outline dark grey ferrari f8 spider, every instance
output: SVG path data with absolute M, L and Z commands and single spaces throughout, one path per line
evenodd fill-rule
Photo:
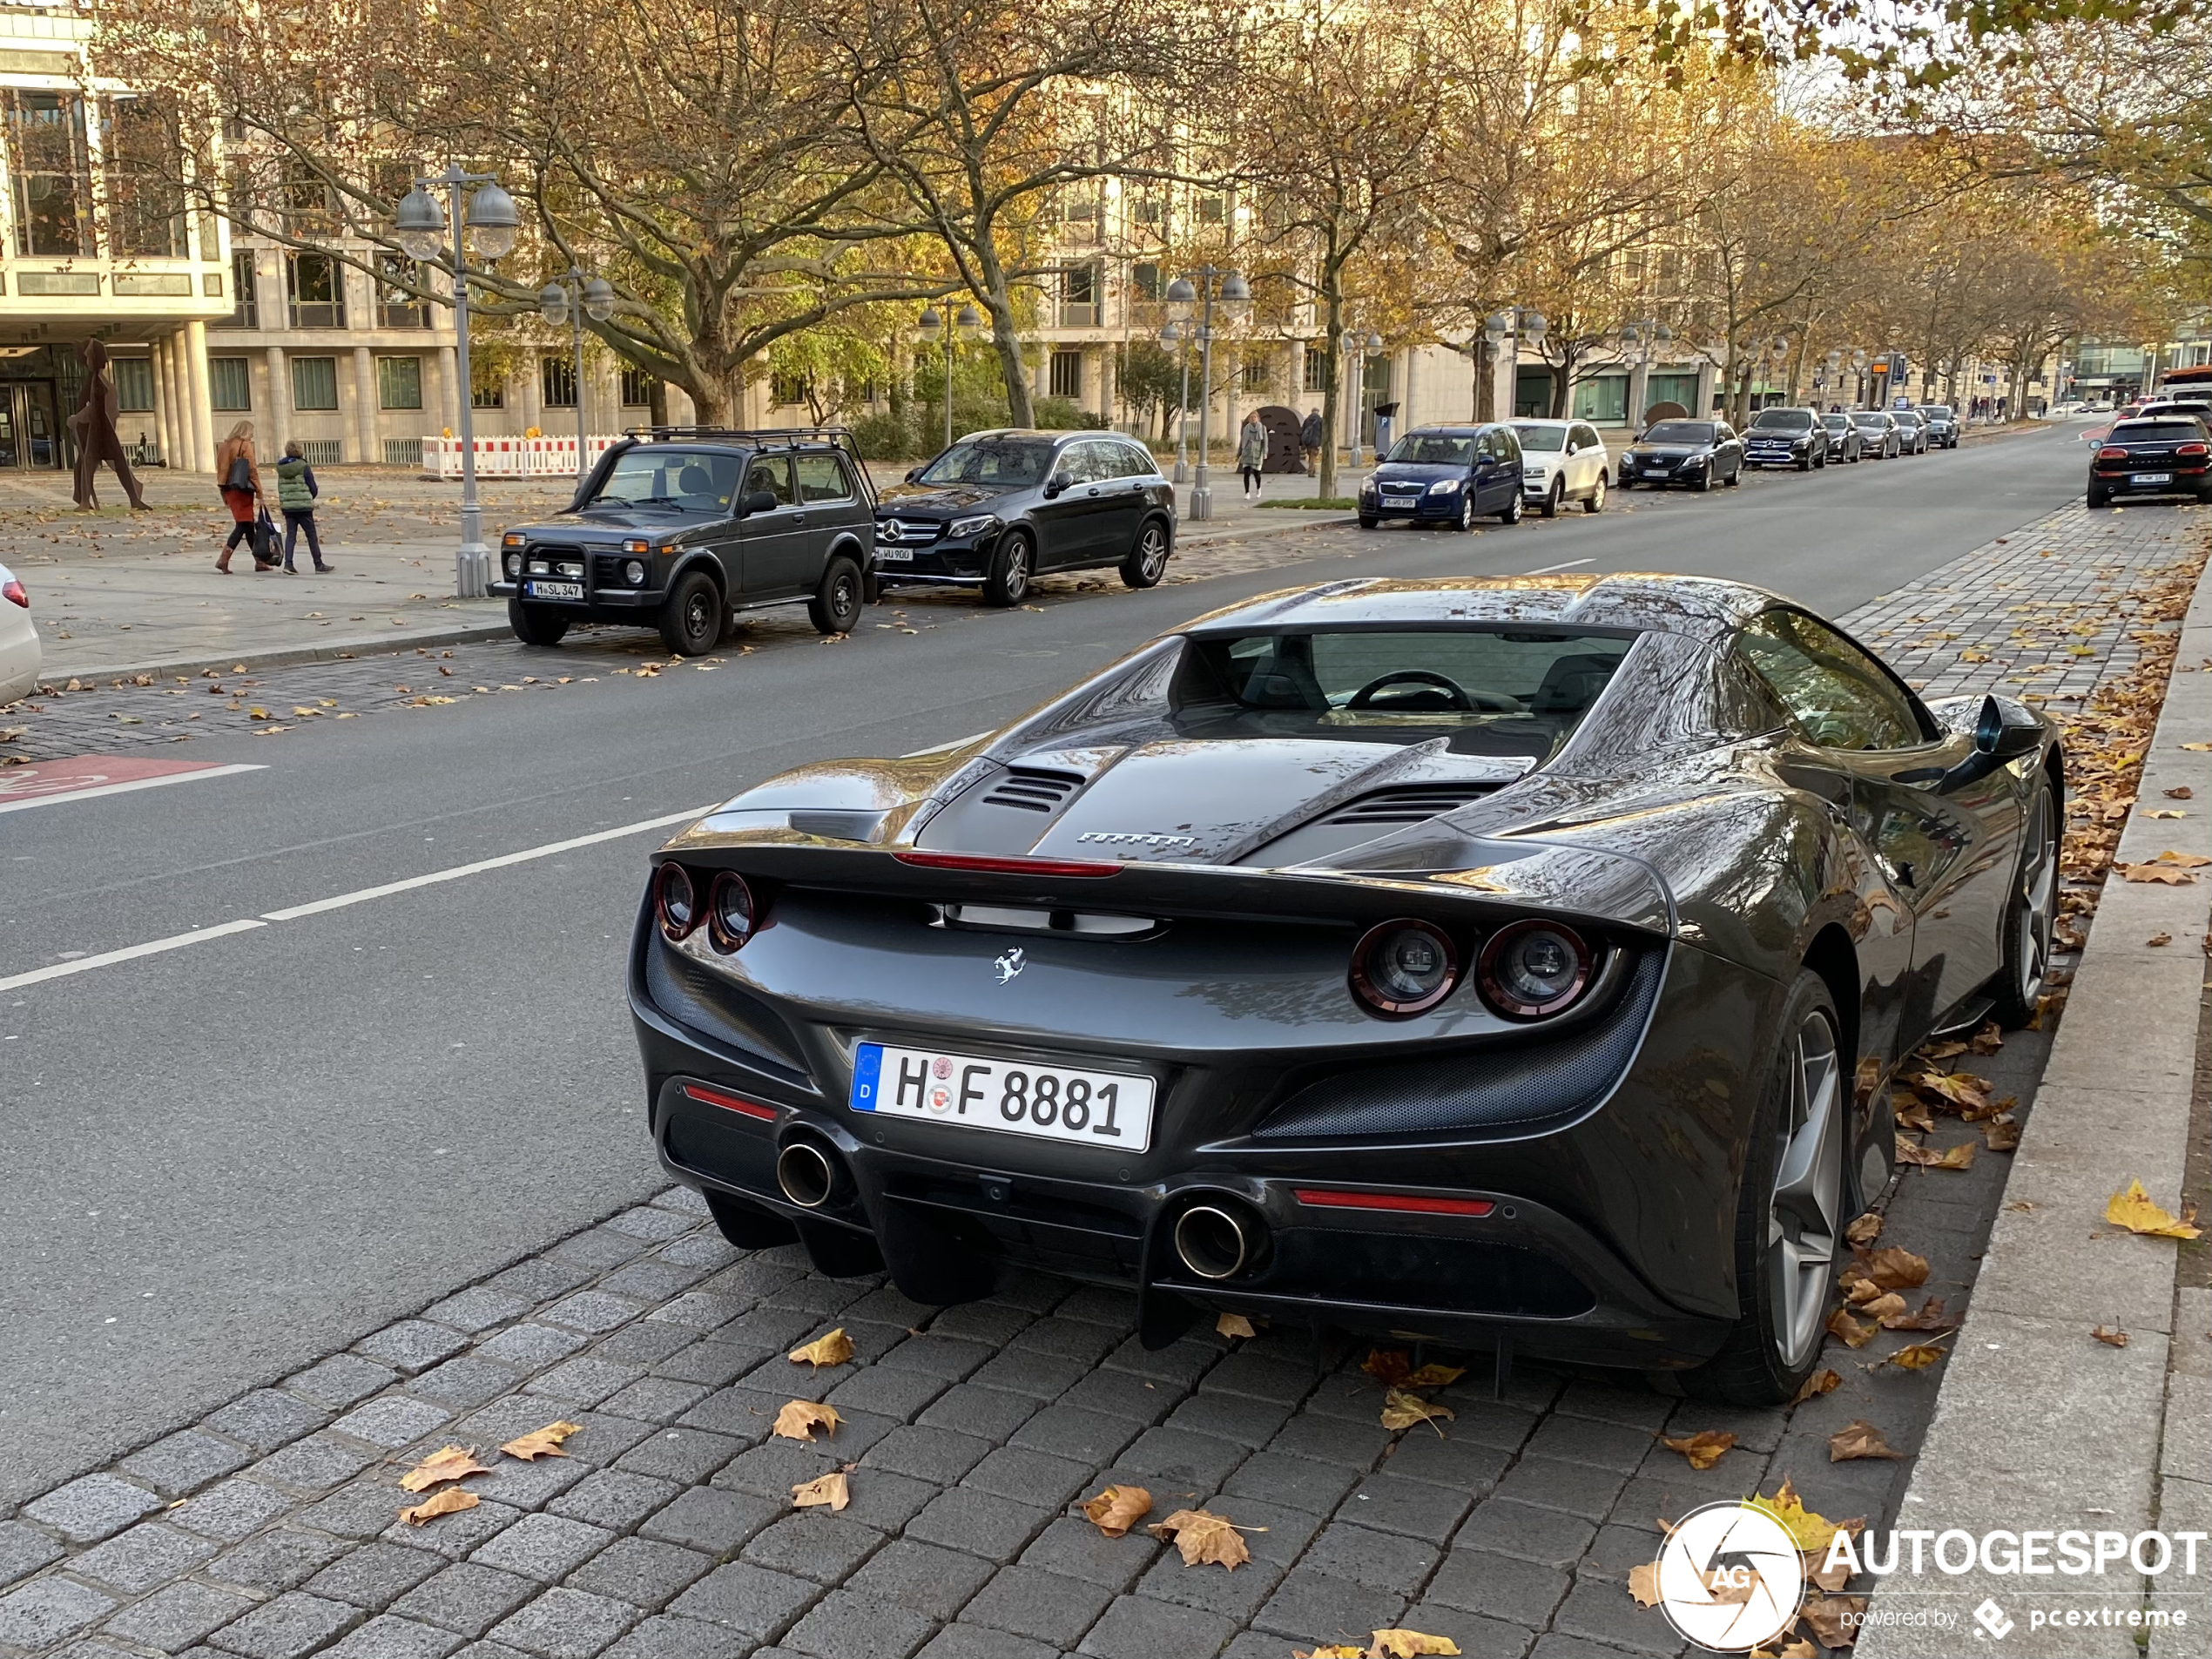
M 2033 1013 L 2050 948 L 2063 779 L 2056 732 L 2035 711 L 1997 697 L 1925 705 L 1869 652 L 1809 613 L 1756 589 L 1689 577 L 1555 577 L 1420 582 L 1350 581 L 1255 600 L 1166 635 L 995 735 L 929 756 L 805 766 L 734 798 L 661 851 L 634 937 L 630 986 L 658 1154 L 740 1244 L 801 1240 L 827 1272 L 877 1271 L 931 1304 L 985 1296 L 1008 1264 L 1136 1289 L 1144 1339 L 1166 1342 L 1205 1306 L 1494 1352 L 1678 1373 L 1691 1391 L 1745 1403 L 1786 1399 L 1815 1365 L 1851 1220 L 1891 1167 L 1890 1074 L 1932 1032 Z

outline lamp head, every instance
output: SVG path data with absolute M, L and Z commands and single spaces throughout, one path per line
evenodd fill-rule
M 1483 331 L 1485 339 L 1494 346 L 1501 344 L 1511 329 L 1511 320 L 1502 313 L 1493 313 L 1484 320 Z
M 557 327 L 568 323 L 570 310 L 570 300 L 567 289 L 563 284 L 550 283 L 542 289 L 538 297 L 541 314 L 549 325 Z
M 1223 281 L 1218 294 L 1218 304 L 1225 318 L 1232 324 L 1241 323 L 1250 317 L 1253 307 L 1253 297 L 1249 285 L 1241 273 L 1231 271 Z
M 926 307 L 918 319 L 916 326 L 918 333 L 924 341 L 933 342 L 939 340 L 943 325 L 937 311 L 933 307 Z
M 593 321 L 605 321 L 613 314 L 617 298 L 611 285 L 602 278 L 592 278 L 583 287 L 582 297 L 584 314 Z
M 486 260 L 496 260 L 513 250 L 519 227 L 519 216 L 513 198 L 496 182 L 481 185 L 469 198 L 464 219 L 471 244 Z
M 1642 340 L 1642 333 L 1634 323 L 1623 327 L 1620 332 L 1620 341 L 1624 347 L 1634 347 L 1639 346 Z
M 443 250 L 448 226 L 446 213 L 435 198 L 418 184 L 402 198 L 395 212 L 394 227 L 397 239 L 408 255 L 420 260 L 435 258 Z
M 1520 319 L 1521 334 L 1531 345 L 1541 345 L 1548 330 L 1548 320 L 1541 312 L 1531 307 L 1522 313 Z
M 1169 286 L 1165 293 L 1165 305 L 1170 319 L 1178 321 L 1186 320 L 1191 316 L 1196 299 L 1196 288 L 1187 277 L 1177 277 Z
M 1654 331 L 1653 338 L 1656 343 L 1662 347 L 1670 344 L 1675 337 L 1673 331 L 1666 323 L 1661 321 Z
M 957 314 L 954 325 L 960 338 L 965 343 L 972 343 L 979 338 L 982 331 L 982 318 L 971 304 L 964 304 Z
M 1171 347 L 1181 343 L 1184 333 L 1183 325 L 1177 320 L 1170 320 L 1164 324 L 1160 332 L 1160 338 L 1163 343 Z

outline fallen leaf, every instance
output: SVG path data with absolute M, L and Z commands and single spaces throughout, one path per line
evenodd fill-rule
M 772 1435 L 813 1443 L 815 1427 L 824 1428 L 826 1438 L 833 1437 L 841 1420 L 835 1408 L 826 1404 L 793 1399 L 779 1408 L 772 1427 Z
M 787 1357 L 793 1363 L 809 1363 L 818 1369 L 844 1365 L 852 1359 L 853 1349 L 852 1342 L 840 1327 L 813 1341 L 792 1351 Z
M 2162 809 L 2154 808 L 2145 810 L 2141 815 L 2147 818 L 2155 819 L 2175 819 L 2185 818 L 2188 815 L 2184 809 Z
M 403 1475 L 399 1484 L 407 1492 L 420 1492 L 444 1481 L 457 1480 L 470 1474 L 492 1472 L 475 1459 L 475 1449 L 449 1444 L 421 1460 Z
M 2171 943 L 2172 937 L 2169 932 L 2161 930 L 2151 935 L 2145 942 L 2149 947 L 2163 947 Z
M 1363 1372 L 1375 1378 L 1388 1388 L 1402 1382 L 1412 1373 L 1410 1357 L 1403 1350 L 1372 1348 L 1361 1366 Z
M 1930 1269 L 1926 1258 L 1892 1245 L 1873 1252 L 1868 1259 L 1867 1271 L 1873 1281 L 1885 1289 L 1916 1288 L 1926 1280 Z
M 1659 1568 L 1656 1561 L 1632 1566 L 1629 1579 L 1629 1593 L 1640 1607 L 1649 1608 L 1657 1604 L 1659 1600 Z
M 582 1425 L 564 1421 L 557 1421 L 502 1445 L 501 1450 L 509 1455 L 525 1460 L 534 1460 L 544 1455 L 566 1456 L 560 1443 L 581 1431 Z
M 1466 1374 L 1465 1368 L 1431 1363 L 1423 1366 L 1413 1371 L 1405 1380 L 1406 1387 L 1417 1389 L 1445 1387 Z
M 1732 1432 L 1705 1430 L 1681 1438 L 1661 1436 L 1661 1443 L 1669 1449 L 1683 1454 L 1693 1470 L 1703 1471 L 1712 1467 L 1737 1442 Z
M 1957 1321 L 1945 1315 L 1945 1304 L 1941 1298 L 1926 1298 L 1919 1310 L 1908 1315 L 1883 1318 L 1882 1323 L 1885 1329 L 1936 1332 L 1948 1331 L 1955 1328 Z
M 1961 1170 L 1970 1167 L 1973 1155 L 1973 1143 L 1962 1143 L 1940 1152 L 1900 1137 L 1897 1143 L 1897 1157 L 1900 1163 L 1927 1168 Z
M 1886 1326 L 1892 1318 L 1906 1317 L 1908 1306 L 1903 1297 L 1895 1291 L 1885 1291 L 1879 1296 L 1864 1305 L 1858 1311 L 1864 1317 L 1874 1319 Z
M 1783 1526 L 1800 1551 L 1827 1551 L 1837 1532 L 1851 1530 L 1848 1526 L 1840 1526 L 1806 1508 L 1794 1489 L 1793 1482 L 1786 1477 L 1773 1498 L 1755 1497 L 1748 1501 L 1749 1506 L 1763 1512 Z
M 2212 751 L 2212 742 L 2185 742 L 2179 746 L 2185 751 L 2201 752 Z
M 1931 1132 L 1934 1127 L 1933 1120 L 1926 1106 L 1917 1099 L 1912 1099 L 1897 1105 L 1894 1112 L 1895 1121 L 1900 1128 L 1922 1132 Z
M 2201 1230 L 2174 1216 L 2151 1200 L 2139 1180 L 2131 1180 L 2128 1187 L 2107 1201 L 2105 1220 L 2138 1235 L 2189 1240 L 2201 1237 Z
M 1229 1339 L 1248 1339 L 1256 1336 L 1257 1332 L 1250 1319 L 1243 1314 L 1223 1312 L 1218 1315 L 1217 1322 L 1217 1333 Z
M 1851 1568 L 1849 1562 L 1839 1562 L 1832 1568 L 1826 1565 L 1827 1550 L 1800 1552 L 1806 1581 L 1830 1593 L 1840 1590 L 1847 1584 L 1851 1575 Z
M 2192 873 L 2171 865 L 2143 863 L 2132 865 L 2114 864 L 2113 867 L 2126 881 L 2135 883 L 2150 883 L 2177 886 L 2196 884 L 2197 878 Z
M 1379 1420 L 1382 1426 L 1393 1432 L 1411 1427 L 1420 1423 L 1434 1420 L 1453 1420 L 1456 1415 L 1452 1408 L 1440 1403 L 1430 1401 L 1399 1388 L 1388 1390 Z
M 1969 1041 L 1969 1049 L 1976 1055 L 1986 1055 L 1996 1053 L 2002 1048 L 2004 1040 L 2001 1028 L 1993 1021 L 1985 1024 Z
M 1220 1564 L 1229 1570 L 1250 1560 L 1249 1551 L 1232 1521 L 1206 1510 L 1179 1510 L 1146 1529 L 1152 1536 L 1174 1541 L 1186 1565 Z
M 1786 1642 L 1778 1651 L 1777 1659 L 1819 1659 L 1818 1649 L 1811 1639 L 1803 1637 Z
M 1840 1385 L 1841 1376 L 1833 1369 L 1823 1368 L 1808 1377 L 1793 1397 L 1791 1405 L 1795 1406 L 1832 1391 Z
M 1864 1248 L 1871 1245 L 1878 1236 L 1883 1224 L 1883 1217 L 1876 1212 L 1869 1211 L 1861 1214 L 1848 1225 L 1845 1231 L 1846 1242 L 1855 1247 Z
M 1367 1649 L 1355 1645 L 1336 1644 L 1310 1649 L 1293 1649 L 1293 1659 L 1366 1659 Z M 1036 607 L 1024 607 L 1033 610 Z
M 1916 1085 L 1962 1106 L 1978 1105 L 1988 1098 L 1991 1086 L 1986 1080 L 1970 1073 L 1923 1073 L 1914 1080 Z
M 478 1507 L 480 1500 L 475 1493 L 456 1487 L 448 1487 L 435 1493 L 421 1503 L 400 1511 L 400 1519 L 413 1526 L 419 1527 L 439 1516 Z
M 2167 789 L 2162 792 L 2166 798 L 2176 799 L 2190 799 L 2194 798 L 2192 787 L 2183 786 Z
M 1885 1363 L 1904 1369 L 1915 1371 L 1927 1367 L 1944 1357 L 1945 1350 L 1936 1343 L 1908 1345 L 1890 1356 Z
M 1462 1650 L 1449 1638 L 1433 1635 L 1405 1629 L 1373 1630 L 1372 1644 L 1367 1652 L 1370 1659 L 1418 1659 L 1418 1656 L 1460 1656 Z
M 792 1487 L 793 1507 L 829 1507 L 833 1512 L 840 1511 L 850 1503 L 848 1477 L 843 1470 L 836 1470 L 805 1482 L 796 1484 Z
M 2129 1335 L 2125 1330 L 2115 1327 L 2107 1327 L 2101 1324 L 2093 1328 L 2092 1335 L 2094 1339 L 2116 1348 L 2125 1348 L 2129 1343 Z
M 1878 1327 L 1857 1322 L 1844 1310 L 1838 1308 L 1831 1314 L 1825 1325 L 1827 1331 L 1853 1350 L 1863 1346 L 1872 1339 Z
M 2017 1149 L 2020 1140 L 2020 1128 L 2017 1123 L 2007 1118 L 2001 1118 L 1983 1125 L 1982 1130 L 1988 1149 L 1993 1152 L 2011 1151 Z
M 1878 1428 L 1864 1420 L 1855 1420 L 1829 1437 L 1831 1462 L 1867 1459 L 1900 1460 L 1904 1455 L 1890 1447 Z
M 2155 856 L 2154 862 L 2182 868 L 2194 869 L 2212 867 L 2212 857 L 2191 853 L 2186 853 L 2168 849 L 2161 852 Z
M 1852 1646 L 1859 1629 L 1859 1621 L 1866 1608 L 1868 1598 L 1862 1596 L 1810 1596 L 1800 1608 L 1799 1617 L 1823 1647 L 1833 1649 Z
M 1106 1537 L 1123 1537 L 1153 1508 L 1153 1500 L 1150 1491 L 1140 1487 L 1108 1487 L 1082 1505 L 1082 1513 Z

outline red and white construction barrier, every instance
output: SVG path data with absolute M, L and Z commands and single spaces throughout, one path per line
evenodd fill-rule
M 578 472 L 577 438 L 568 436 L 475 438 L 474 442 L 475 474 L 481 478 L 573 477 Z M 462 442 L 457 439 L 430 435 L 421 440 L 424 469 L 441 479 L 459 479 L 462 470 Z M 584 439 L 584 465 L 589 466 L 620 439 L 617 435 L 590 435 Z

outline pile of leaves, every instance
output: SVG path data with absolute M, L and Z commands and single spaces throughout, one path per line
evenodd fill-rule
M 449 1443 L 419 1461 L 403 1475 L 399 1485 L 408 1493 L 430 1492 L 430 1496 L 399 1512 L 401 1520 L 419 1527 L 439 1517 L 475 1507 L 481 1503 L 477 1494 L 459 1484 L 469 1475 L 492 1474 L 493 1467 L 478 1460 L 475 1449 Z M 561 1443 L 583 1430 L 578 1424 L 557 1420 L 503 1444 L 498 1450 L 505 1457 L 532 1462 L 547 1456 L 566 1457 Z

